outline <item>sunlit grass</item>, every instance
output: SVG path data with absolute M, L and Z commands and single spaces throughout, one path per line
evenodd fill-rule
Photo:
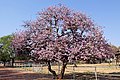
M 120 68 L 119 67 L 114 64 L 116 63 L 107 64 L 109 63 L 103 63 L 99 64 L 77 64 L 77 67 L 72 67 L 75 65 L 67 65 L 65 72 L 65 74 L 69 74 L 74 72 L 79 73 L 83 73 L 88 72 L 86 73 L 91 72 L 95 72 L 95 66 L 96 68 L 96 72 L 101 73 L 107 73 L 120 72 Z M 21 68 L 22 70 L 31 71 L 39 73 L 50 74 L 49 70 L 48 72 L 47 66 L 42 66 L 44 67 L 23 67 Z M 52 69 L 56 71 L 57 74 L 61 73 L 60 72 L 61 66 L 55 65 L 56 66 L 52 66 Z

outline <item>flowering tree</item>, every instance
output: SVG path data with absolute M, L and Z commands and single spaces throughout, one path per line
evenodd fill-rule
M 31 57 L 30 56 L 29 54 L 31 50 L 30 49 L 27 43 L 28 43 L 28 40 L 27 31 L 20 31 L 18 32 L 13 34 L 13 39 L 11 44 L 13 44 L 11 46 L 16 56 L 16 59 L 21 60 L 27 60 Z
M 53 75 L 56 79 L 57 74 L 56 73 L 51 67 L 51 62 L 55 61 L 60 62 L 62 63 L 62 67 L 60 75 L 60 78 L 63 78 L 65 70 L 65 68 L 69 61 L 70 62 L 74 62 L 78 60 L 89 60 L 94 57 L 95 58 L 100 58 L 98 59 L 105 58 L 110 58 L 112 55 L 111 49 L 110 47 L 103 36 L 101 28 L 99 26 L 95 25 L 93 21 L 83 13 L 73 11 L 68 8 L 64 6 L 52 6 L 38 13 L 39 14 L 36 20 L 34 21 L 27 21 L 25 25 L 26 29 L 24 32 L 16 34 L 13 40 L 13 43 L 15 50 L 24 50 L 25 48 L 29 49 L 30 53 L 32 57 L 35 61 L 39 61 L 42 60 L 47 62 L 48 64 L 48 68 L 49 70 Z

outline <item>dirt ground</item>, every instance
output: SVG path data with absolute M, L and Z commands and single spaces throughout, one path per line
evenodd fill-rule
M 27 71 L 19 70 L 15 68 L 6 68 L 0 67 L 0 80 L 50 80 L 52 79 L 51 75 L 47 75 L 42 74 L 36 73 L 29 71 Z M 47 78 L 45 77 L 47 76 Z M 46 79 L 45 79 L 45 78 L 46 78 Z

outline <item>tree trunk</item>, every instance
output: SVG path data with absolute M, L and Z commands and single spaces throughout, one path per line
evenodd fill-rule
M 68 62 L 63 62 L 61 71 L 60 76 L 59 80 L 60 79 L 63 79 L 65 70 L 67 63 Z
M 12 58 L 12 65 L 10 66 L 14 67 L 14 58 Z
M 57 75 L 55 71 L 53 70 L 52 70 L 51 66 L 50 61 L 47 61 L 48 65 L 48 70 L 52 73 L 54 77 L 52 78 L 56 79 L 57 77 Z
M 6 62 L 4 61 L 3 63 L 5 68 L 5 66 Z

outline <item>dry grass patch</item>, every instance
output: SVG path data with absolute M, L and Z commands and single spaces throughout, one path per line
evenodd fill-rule
M 79 73 L 91 72 L 95 72 L 95 68 L 96 66 L 96 71 L 100 73 L 109 73 L 120 72 L 120 68 L 115 66 L 115 64 L 113 63 L 109 64 L 107 63 L 103 63 L 101 64 L 77 64 L 77 67 L 72 67 L 75 65 L 67 65 L 66 69 L 65 74 L 69 74 L 74 72 Z M 52 74 L 48 71 L 47 66 L 43 66 L 45 67 L 25 67 L 22 69 L 29 71 L 34 71 L 39 73 L 48 74 Z M 61 65 L 60 67 L 57 65 L 53 66 L 52 65 L 52 69 L 56 71 L 57 75 L 58 74 L 60 73 Z

